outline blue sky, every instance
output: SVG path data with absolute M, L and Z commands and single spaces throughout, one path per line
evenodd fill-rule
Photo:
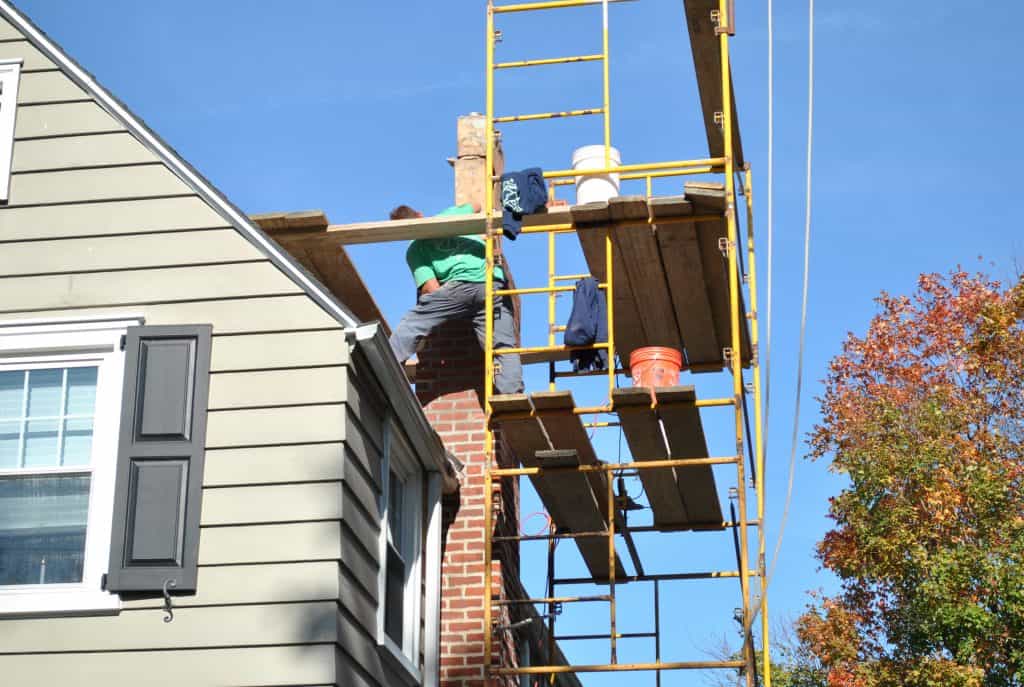
M 450 204 L 456 116 L 484 108 L 484 2 L 459 0 L 441 3 L 292 1 L 204 2 L 197 0 L 21 0 L 21 9 L 235 202 L 248 213 L 322 208 L 335 224 L 381 218 L 400 201 L 433 213 Z M 1008 164 L 1024 156 L 1018 124 L 1024 117 L 1024 102 L 1015 88 L 1022 57 L 1014 32 L 991 29 L 1024 22 L 1024 6 L 1003 0 L 991 3 L 976 17 L 923 0 L 820 3 L 817 22 L 814 214 L 809 322 L 800 436 L 816 422 L 819 381 L 847 331 L 863 332 L 880 289 L 908 293 L 918 273 L 982 265 L 998 278 L 1009 278 L 1024 257 L 1024 241 L 1013 214 L 1014 176 Z M 802 251 L 807 70 L 807 3 L 776 0 L 776 137 L 774 306 L 768 488 L 769 551 L 778 533 L 793 420 Z M 679 0 L 646 0 L 612 6 L 613 139 L 626 163 L 704 157 L 706 149 Z M 790 519 L 770 597 L 772 621 L 798 615 L 806 602 L 805 590 L 835 585 L 817 568 L 812 549 L 827 527 L 827 499 L 843 485 L 821 465 L 799 460 Z M 746 156 L 754 164 L 762 295 L 766 276 L 766 5 L 739 2 L 733 67 Z M 693 659 L 724 636 L 736 643 L 731 611 L 739 603 L 735 580 L 664 587 L 665 659 Z M 599 52 L 599 9 L 588 8 L 503 18 L 499 60 Z M 587 63 L 501 76 L 497 101 L 499 114 L 591 107 L 600 102 L 600 67 Z M 574 147 L 600 141 L 600 122 L 596 118 L 505 127 L 509 167 L 567 167 Z M 399 243 L 353 249 L 357 264 L 389 320 L 396 321 L 414 299 Z M 649 567 L 666 571 L 730 567 L 730 540 L 704 533 L 642 544 Z M 508 249 L 519 284 L 542 283 L 543 244 L 523 240 Z M 625 589 L 621 606 L 623 632 L 648 630 L 649 591 Z M 713 454 L 725 454 L 729 418 L 710 409 L 703 415 Z M 595 606 L 566 614 L 563 632 L 602 627 L 607 616 Z M 605 661 L 606 646 L 575 644 L 565 649 L 578 662 Z M 526 310 L 527 340 L 542 338 L 542 310 Z M 624 644 L 620 660 L 650 660 L 648 643 Z M 721 391 L 728 380 L 688 379 L 704 397 Z M 616 457 L 616 435 L 598 438 L 603 459 Z M 535 565 L 528 582 L 540 580 L 539 556 L 525 554 Z M 678 182 L 663 182 L 657 192 L 678 192 Z M 536 389 L 544 382 L 537 372 L 527 380 Z M 677 675 L 664 684 L 693 684 Z M 718 471 L 722 490 L 731 480 Z M 575 272 L 569 259 L 559 269 Z

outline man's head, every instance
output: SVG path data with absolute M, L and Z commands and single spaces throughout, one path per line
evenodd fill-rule
M 423 217 L 422 213 L 407 205 L 399 205 L 390 212 L 390 219 L 393 220 L 414 219 Z

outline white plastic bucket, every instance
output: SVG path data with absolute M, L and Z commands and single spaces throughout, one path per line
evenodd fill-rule
M 576 200 L 577 204 L 605 201 L 619 195 L 620 178 L 618 173 L 601 173 L 603 174 L 585 175 L 575 177 L 577 196 Z M 572 166 L 573 170 L 602 169 L 608 167 L 618 167 L 621 163 L 620 151 L 614 147 L 610 148 L 610 165 L 605 165 L 605 147 L 601 145 L 588 145 L 576 149 L 572 156 Z

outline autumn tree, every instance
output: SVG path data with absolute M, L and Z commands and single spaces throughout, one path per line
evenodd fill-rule
M 848 486 L 829 502 L 833 527 L 818 546 L 820 564 L 837 575 L 842 586 L 835 596 L 817 598 L 798 622 L 799 638 L 826 670 L 829 687 L 996 687 L 1024 685 L 1024 371 L 1024 280 L 1007 289 L 983 276 L 957 271 L 946 276 L 922 275 L 913 297 L 879 296 L 879 310 L 862 338 L 849 334 L 841 353 L 831 362 L 821 402 L 821 422 L 811 431 L 811 459 L 831 458 L 831 470 L 849 478 Z

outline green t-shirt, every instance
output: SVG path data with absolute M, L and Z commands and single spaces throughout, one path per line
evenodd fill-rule
M 450 238 L 430 239 L 420 239 L 412 242 L 407 251 L 406 258 L 417 288 L 433 277 L 443 284 L 452 281 L 482 283 L 486 281 L 486 249 L 483 237 L 474 235 L 468 235 Z M 472 204 L 464 204 L 451 207 L 438 214 L 438 216 L 473 214 Z M 504 274 L 500 267 L 495 267 L 495 279 L 504 281 Z

